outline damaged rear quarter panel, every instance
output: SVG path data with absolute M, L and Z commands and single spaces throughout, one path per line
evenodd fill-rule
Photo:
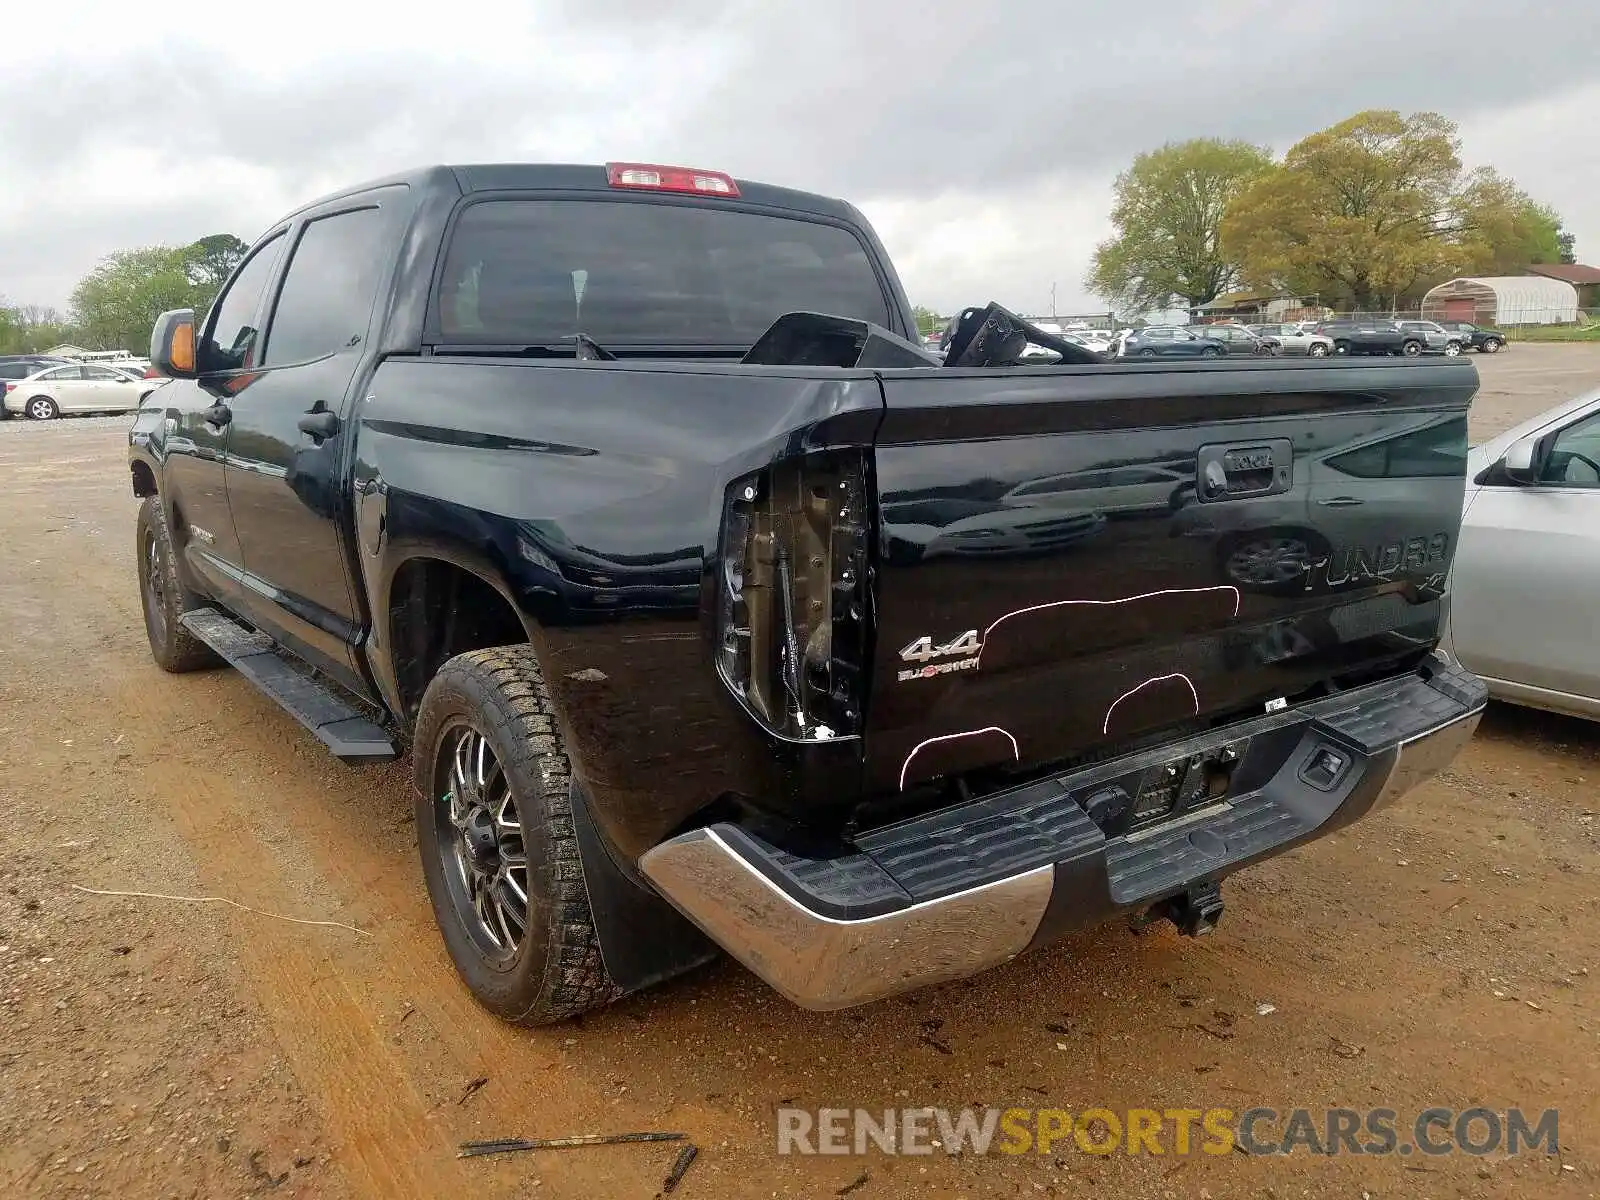
M 361 537 L 361 552 L 375 629 L 371 655 L 376 676 L 395 704 L 394 674 L 385 628 L 394 574 L 412 557 L 430 557 L 457 564 L 486 579 L 514 604 L 535 646 L 566 723 L 576 772 L 588 792 L 596 819 L 618 850 L 635 857 L 725 792 L 785 799 L 831 779 L 853 792 L 859 788 L 859 752 L 854 742 L 795 751 L 770 743 L 738 707 L 713 670 L 702 594 L 717 552 L 723 495 L 730 481 L 780 458 L 827 447 L 870 445 L 882 412 L 881 390 L 872 373 L 798 368 L 771 371 L 706 364 L 670 366 L 500 360 L 392 359 L 381 366 L 360 411 L 356 477 L 382 479 L 383 538 Z

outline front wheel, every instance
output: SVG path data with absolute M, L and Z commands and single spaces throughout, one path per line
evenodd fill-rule
M 24 409 L 30 418 L 36 420 L 46 420 L 55 419 L 59 414 L 59 409 L 55 401 L 49 397 L 39 396 L 29 400 Z
M 470 652 L 449 660 L 430 683 L 421 703 L 413 746 L 417 833 L 430 900 L 448 951 L 461 977 L 481 1004 L 502 1019 L 533 1026 L 563 1020 L 616 999 L 622 993 L 605 968 L 593 922 L 571 807 L 570 765 L 549 696 L 531 646 L 517 645 Z
M 177 572 L 175 551 L 159 496 L 150 496 L 142 501 L 136 523 L 136 557 L 142 607 L 152 656 L 163 671 L 182 673 L 219 665 L 220 658 L 180 623 L 184 613 L 203 606 L 203 598 L 184 587 Z
M 1308 353 L 1310 357 L 1326 357 L 1329 353 L 1329 347 L 1321 343 L 1313 343 L 1309 348 Z
M 1152 358 L 1156 357 L 1156 351 L 1152 348 L 1146 348 L 1138 351 L 1136 356 L 1143 358 Z
M 1208 347 L 1202 350 L 1202 358 L 1214 359 L 1222 357 L 1222 351 L 1214 347 Z
M 1490 354 L 1498 353 L 1501 349 L 1503 344 L 1501 340 L 1496 338 L 1487 338 L 1482 345 L 1482 352 Z
M 1351 351 L 1351 344 L 1347 341 L 1341 341 L 1334 342 L 1334 353 L 1338 355 L 1348 355 Z

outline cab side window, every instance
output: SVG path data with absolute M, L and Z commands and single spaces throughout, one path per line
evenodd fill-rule
M 202 373 L 247 369 L 258 363 L 259 331 L 256 325 L 264 293 L 283 244 L 281 232 L 267 240 L 246 260 L 214 304 L 198 354 L 198 366 Z

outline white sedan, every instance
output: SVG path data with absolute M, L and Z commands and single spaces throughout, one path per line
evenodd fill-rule
M 33 419 L 44 420 L 70 413 L 128 412 L 136 410 L 147 396 L 169 381 L 163 378 L 144 378 L 137 371 L 103 364 L 88 363 L 54 366 L 17 381 L 6 381 L 4 403 L 7 412 L 25 415 Z

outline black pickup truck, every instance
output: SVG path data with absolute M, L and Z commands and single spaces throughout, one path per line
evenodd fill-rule
M 341 192 L 287 216 L 256 243 L 202 323 L 186 310 L 161 317 L 151 356 L 175 381 L 149 398 L 130 433 L 140 586 L 152 654 L 170 672 L 229 662 L 349 763 L 412 755 L 419 850 L 437 919 L 459 973 L 487 1008 L 513 1021 L 554 1021 L 684 971 L 724 948 L 798 1004 L 833 1009 L 968 975 L 1094 921 L 1169 918 L 1187 934 L 1213 929 L 1226 875 L 1376 811 L 1447 764 L 1475 727 L 1486 696 L 1479 682 L 1435 653 L 1461 511 L 1473 368 L 1467 361 L 1110 363 L 1068 347 L 1057 364 L 1016 365 L 1038 333 L 992 305 L 962 314 L 942 361 L 921 351 L 903 288 L 867 223 L 848 204 L 711 172 L 618 165 L 437 167 Z

